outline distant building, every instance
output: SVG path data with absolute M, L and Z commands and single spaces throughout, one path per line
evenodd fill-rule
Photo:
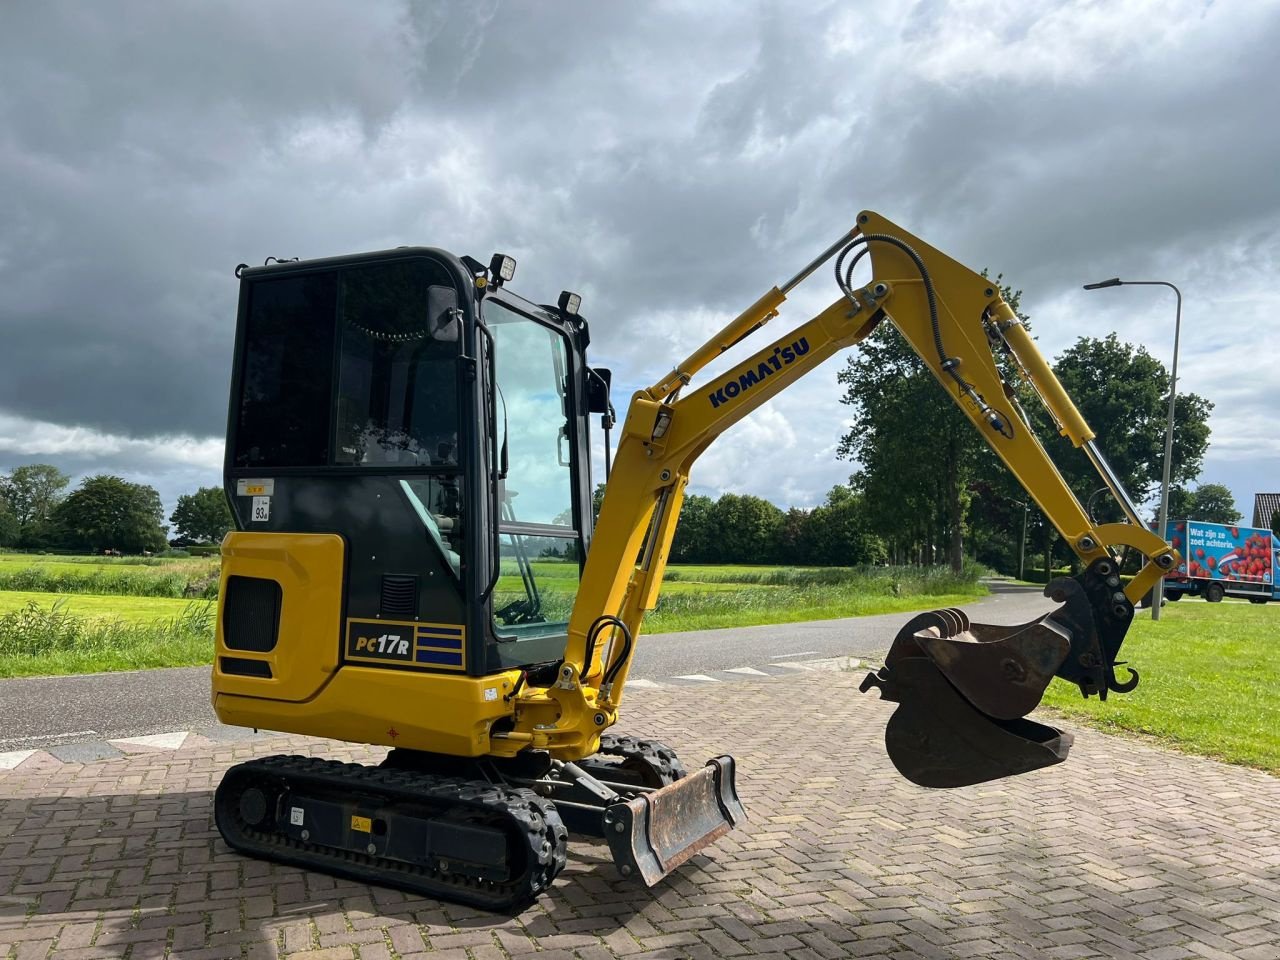
M 1280 508 L 1280 493 L 1260 493 L 1255 495 L 1255 500 L 1253 518 L 1253 528 L 1270 528 L 1272 515 Z

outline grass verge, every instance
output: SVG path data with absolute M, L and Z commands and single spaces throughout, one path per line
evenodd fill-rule
M 20 608 L 0 615 L 0 677 L 8 677 L 101 672 L 210 663 L 215 611 L 212 602 L 187 603 L 180 614 L 168 620 L 153 620 L 145 623 L 84 618 L 69 613 L 61 600 L 46 608 L 33 601 Z
M 1125 731 L 1149 736 L 1180 750 L 1280 774 L 1280 663 L 1274 653 L 1280 629 L 1280 609 L 1275 605 L 1253 605 L 1240 600 L 1211 604 L 1190 600 L 1163 607 L 1160 622 L 1151 622 L 1148 612 L 1138 613 L 1121 653 L 1141 674 L 1140 684 L 1132 694 L 1111 696 L 1105 703 L 1082 699 L 1076 686 L 1054 679 L 1043 703 L 1068 717 L 1109 732 Z
M 958 577 L 940 570 L 899 568 L 672 567 L 657 608 L 646 617 L 645 630 L 652 633 L 794 622 L 916 610 L 925 607 L 961 605 L 985 594 L 976 569 Z M 0 591 L 0 677 L 114 670 L 210 663 L 213 650 L 214 605 L 159 597 Z M 576 586 L 576 569 L 570 565 L 539 562 L 534 565 L 542 596 L 542 615 L 552 621 L 567 619 Z M 518 577 L 506 574 L 495 593 L 495 607 L 525 598 Z
M 38 592 L 68 594 L 113 594 L 125 596 L 216 599 L 219 569 L 217 561 L 198 560 L 194 561 L 175 561 L 163 566 L 109 565 L 58 561 L 24 565 L 0 564 L 0 591 Z
M 145 623 L 160 620 L 168 621 L 181 615 L 193 601 L 173 598 L 78 594 L 59 594 L 30 591 L 0 591 L 0 614 L 23 609 L 33 603 L 46 611 L 57 603 L 62 614 L 94 620 L 121 620 L 134 623 Z

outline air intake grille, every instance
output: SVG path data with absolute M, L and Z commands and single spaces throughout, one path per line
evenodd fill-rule
M 264 653 L 273 650 L 278 639 L 282 594 L 281 587 L 275 580 L 241 576 L 230 576 L 227 581 L 223 603 L 223 631 L 225 644 L 229 649 Z
M 222 656 L 220 660 L 221 669 L 224 674 L 228 674 L 264 678 L 268 679 L 272 678 L 272 672 L 270 664 L 265 661 L 234 657 Z
M 418 613 L 418 577 L 414 575 L 399 575 L 383 574 L 381 582 L 380 616 L 385 619 L 415 619 Z

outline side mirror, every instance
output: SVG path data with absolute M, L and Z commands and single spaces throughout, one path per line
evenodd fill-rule
M 589 413 L 608 414 L 610 409 L 611 370 L 607 368 L 588 368 L 587 375 L 587 404 Z
M 427 330 L 430 338 L 437 341 L 455 342 L 459 339 L 460 325 L 458 313 L 458 293 L 451 287 L 439 285 L 430 285 L 427 290 Z

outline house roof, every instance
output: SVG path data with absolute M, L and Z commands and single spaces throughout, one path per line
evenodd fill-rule
M 1257 493 L 1255 497 L 1253 520 L 1253 528 L 1270 528 L 1272 515 L 1280 508 L 1280 493 Z

